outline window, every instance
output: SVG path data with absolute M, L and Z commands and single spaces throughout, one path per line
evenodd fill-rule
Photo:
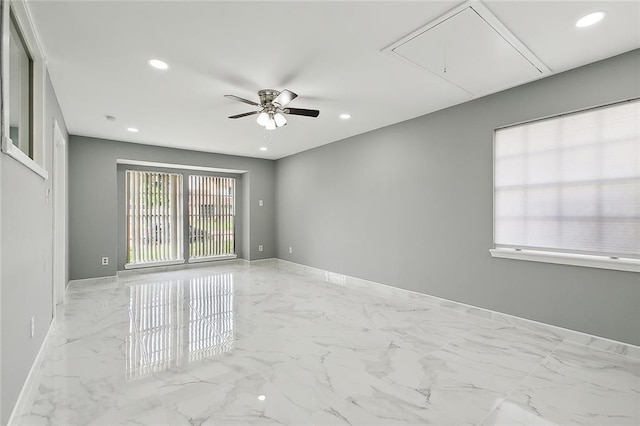
M 635 259 L 640 259 L 640 101 L 633 100 L 500 129 L 495 131 L 494 198 L 494 236 L 496 249 L 554 252 L 589 257 L 600 257 L 608 260 L 629 259 L 629 264 L 640 265 Z
M 127 170 L 126 174 L 127 224 L 128 257 L 127 266 L 144 264 L 183 261 L 182 210 L 182 175 L 178 174 Z
M 183 174 L 173 173 L 126 170 L 127 238 L 127 262 L 124 268 L 128 268 L 184 263 L 186 258 L 190 263 L 225 258 L 235 258 L 235 179 L 228 177 L 187 175 L 187 188 L 183 190 Z
M 2 36 L 6 43 L 6 49 L 1 49 L 0 61 L 2 70 L 2 75 L 6 77 L 6 84 L 0 85 L 3 101 L 0 107 L 2 118 L 1 134 L 2 138 L 1 148 L 3 153 L 12 158 L 45 179 L 49 178 L 45 165 L 45 134 L 50 130 L 44 117 L 46 70 L 44 56 L 31 23 L 27 3 L 23 1 L 8 1 L 2 3 L 2 22 L 6 23 L 2 28 Z
M 235 215 L 235 179 L 220 177 L 190 175 L 189 180 L 189 195 L 188 199 L 189 213 L 189 257 L 194 258 L 204 258 L 230 255 L 235 253 L 235 225 L 234 221 Z
M 32 118 L 33 64 L 32 58 L 17 24 L 12 10 L 10 15 L 9 62 L 9 135 L 14 145 L 28 157 L 33 159 Z

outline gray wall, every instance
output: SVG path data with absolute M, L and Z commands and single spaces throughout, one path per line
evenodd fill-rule
M 492 258 L 489 253 L 492 242 L 492 141 L 494 128 L 522 121 L 629 98 L 640 96 L 640 51 L 636 51 L 395 125 L 278 160 L 276 169 L 278 258 L 383 283 L 638 345 L 640 341 L 640 275 L 636 273 Z
M 241 225 L 241 257 L 252 260 L 274 257 L 276 252 L 275 245 L 275 222 L 274 191 L 275 161 L 158 147 L 77 136 L 71 136 L 69 147 L 70 249 L 70 279 L 80 279 L 115 275 L 118 268 L 118 259 L 123 249 L 118 243 L 118 223 L 124 214 L 118 207 L 118 194 L 124 190 L 124 185 L 118 185 L 116 160 L 121 159 L 240 170 L 248 170 L 242 176 L 240 187 L 242 200 Z M 102 266 L 100 262 L 105 255 L 111 259 L 109 266 Z M 257 202 L 264 199 L 264 206 L 259 208 Z M 264 252 L 257 252 L 260 244 L 264 246 Z
M 45 92 L 46 105 L 45 120 L 45 168 L 49 173 L 50 179 L 46 180 L 4 154 L 0 155 L 1 240 L 2 266 L 0 279 L 2 296 L 1 324 L 2 328 L 2 360 L 1 369 L 2 409 L 0 424 L 6 423 L 33 362 L 43 342 L 53 317 L 52 281 L 53 235 L 53 202 L 45 200 L 46 191 L 52 188 L 53 128 L 53 119 L 57 120 L 64 135 L 68 139 L 65 124 L 52 85 L 47 77 Z M 35 336 L 31 339 L 29 333 L 31 316 L 35 316 Z

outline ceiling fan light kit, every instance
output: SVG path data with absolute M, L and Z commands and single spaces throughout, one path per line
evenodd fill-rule
M 287 124 L 286 118 L 282 113 L 278 112 L 274 113 L 270 111 L 269 112 L 263 111 L 259 113 L 257 120 L 256 120 L 258 124 L 264 127 L 268 130 L 273 130 L 278 127 L 281 127 Z
M 299 95 L 286 89 L 280 92 L 272 89 L 265 89 L 258 92 L 259 103 L 233 95 L 226 95 L 224 96 L 254 106 L 260 107 L 260 110 L 230 116 L 231 120 L 257 114 L 258 114 L 256 122 L 267 130 L 273 130 L 277 128 L 285 126 L 287 122 L 285 114 L 312 117 L 318 117 L 320 111 L 316 110 L 296 108 L 285 108 L 289 103 Z

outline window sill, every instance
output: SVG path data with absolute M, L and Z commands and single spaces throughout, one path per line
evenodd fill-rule
M 238 255 L 232 254 L 234 255 L 230 255 L 212 256 L 206 257 L 190 258 L 188 262 L 189 264 L 213 261 L 225 260 L 229 260 L 236 259 Z
M 14 145 L 11 139 L 3 136 L 2 141 L 2 151 L 6 154 L 22 164 L 26 167 L 40 176 L 47 181 L 48 178 L 48 172 L 40 166 L 32 159 Z
M 145 268 L 152 267 L 158 267 L 165 266 L 180 265 L 186 262 L 183 260 L 177 260 L 173 261 L 162 261 L 156 262 L 134 263 L 128 263 L 124 265 L 125 270 Z
M 615 259 L 603 256 L 551 252 L 528 250 L 523 250 L 519 251 L 514 249 L 500 248 L 490 249 L 491 257 L 521 260 L 538 262 L 559 264 L 597 268 L 633 272 L 640 272 L 640 260 L 628 258 L 619 258 Z

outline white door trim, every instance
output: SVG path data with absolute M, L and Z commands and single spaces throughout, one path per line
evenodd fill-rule
M 53 197 L 53 299 L 54 318 L 56 305 L 63 303 L 67 280 L 67 165 L 67 143 L 58 123 L 54 118 L 53 125 L 53 181 L 52 185 Z

